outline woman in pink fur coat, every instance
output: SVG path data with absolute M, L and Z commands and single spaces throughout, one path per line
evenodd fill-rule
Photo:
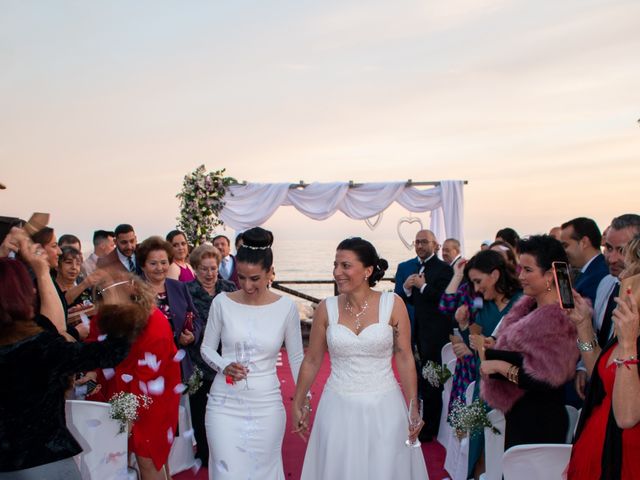
M 560 306 L 552 270 L 552 262 L 557 261 L 567 262 L 566 254 L 560 242 L 547 235 L 530 237 L 519 244 L 521 270 L 519 276 L 524 294 L 522 298 L 502 321 L 495 346 L 485 352 L 486 359 L 481 363 L 480 371 L 483 376 L 481 387 L 481 397 L 491 406 L 504 412 L 506 420 L 505 450 L 514 445 L 536 443 L 565 443 L 568 426 L 568 419 L 564 404 L 564 384 L 574 376 L 578 354 L 575 344 L 577 332 L 574 323 Z

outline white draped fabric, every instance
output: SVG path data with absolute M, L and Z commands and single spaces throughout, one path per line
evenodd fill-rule
M 338 211 L 353 219 L 362 220 L 373 217 L 384 211 L 395 201 L 411 212 L 431 212 L 431 228 L 440 242 L 449 237 L 458 238 L 463 244 L 463 181 L 447 180 L 434 187 L 422 190 L 412 186 L 407 187 L 405 182 L 369 183 L 350 188 L 349 182 L 313 183 L 304 188 L 292 189 L 289 183 L 262 184 L 258 183 L 230 186 L 224 198 L 225 206 L 220 214 L 220 219 L 228 226 L 236 230 L 243 230 L 264 224 L 280 206 L 293 206 L 304 215 L 316 220 L 325 220 Z

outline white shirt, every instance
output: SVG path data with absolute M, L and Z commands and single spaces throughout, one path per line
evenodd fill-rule
M 132 257 L 128 257 L 124 255 L 116 248 L 116 251 L 119 259 L 127 271 L 130 271 L 129 262 L 129 258 L 133 259 L 134 269 L 132 273 L 135 273 L 136 262 L 135 253 L 130 256 Z
M 580 272 L 582 273 L 586 272 L 586 271 L 589 266 L 598 255 L 600 255 L 600 253 L 595 254 L 590 260 L 585 263 L 585 265 L 581 268 Z

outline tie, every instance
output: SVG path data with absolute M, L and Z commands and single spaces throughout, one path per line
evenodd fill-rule
M 617 305 L 613 298 L 618 296 L 619 292 L 620 285 L 616 284 L 608 300 L 607 306 L 604 314 L 603 319 L 602 325 L 598 333 L 598 342 L 602 349 L 607 344 L 612 324 L 612 314 Z
M 133 261 L 132 257 L 128 257 L 128 261 L 129 269 L 130 272 L 135 273 L 135 265 Z
M 423 273 L 426 267 L 426 261 L 422 261 L 421 263 L 420 261 L 420 266 L 418 272 L 419 274 Z

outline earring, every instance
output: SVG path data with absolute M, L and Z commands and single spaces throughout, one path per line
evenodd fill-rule
M 368 276 L 365 276 L 364 279 L 366 282 L 368 280 Z
M 547 279 L 546 284 L 546 289 L 547 291 L 551 291 L 552 290 L 551 287 L 550 283 Z

